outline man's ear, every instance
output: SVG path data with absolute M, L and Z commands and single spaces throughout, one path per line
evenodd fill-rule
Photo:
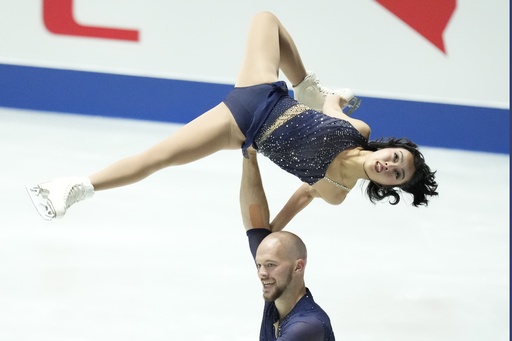
M 304 269 L 305 263 L 303 259 L 298 259 L 296 262 L 295 269 L 293 269 L 297 272 L 298 271 L 304 271 Z

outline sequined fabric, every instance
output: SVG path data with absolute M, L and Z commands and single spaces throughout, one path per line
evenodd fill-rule
M 267 139 L 270 134 L 276 129 L 289 120 L 295 116 L 303 112 L 309 108 L 302 104 L 296 104 L 287 109 L 286 111 L 276 118 L 272 124 L 267 124 L 263 130 L 258 134 L 259 138 L 258 139 L 260 144 Z
M 247 148 L 252 146 L 283 169 L 309 184 L 313 184 L 324 177 L 329 165 L 339 153 L 349 148 L 367 145 L 367 141 L 349 122 L 328 116 L 309 108 L 290 97 L 288 91 L 286 83 L 282 81 L 245 87 L 235 88 L 226 96 L 224 102 L 233 115 L 239 127 L 246 138 L 242 146 L 242 153 L 247 157 Z
M 328 167 L 339 153 L 350 148 L 366 146 L 368 141 L 349 122 L 323 114 L 300 104 L 292 99 L 284 98 L 277 103 L 255 138 L 255 146 L 258 151 L 271 160 L 284 170 L 296 176 L 303 181 L 311 185 L 324 177 Z

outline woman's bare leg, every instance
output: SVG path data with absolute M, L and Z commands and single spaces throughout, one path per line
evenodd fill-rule
M 240 148 L 245 138 L 239 129 L 231 113 L 225 104 L 221 103 L 184 126 L 161 142 L 143 152 L 118 161 L 89 177 L 90 181 L 96 191 L 127 185 L 141 180 L 153 173 L 166 167 L 184 164 L 195 161 L 223 149 L 236 149 Z
M 273 82 L 277 81 L 280 69 L 293 85 L 295 99 L 318 111 L 322 111 L 326 95 L 335 94 L 341 97 L 340 106 L 345 107 L 355 97 L 351 89 L 342 89 L 332 90 L 320 84 L 314 73 L 307 73 L 297 48 L 291 36 L 276 16 L 268 12 L 261 12 L 254 17 L 249 30 L 245 57 L 235 85 L 240 87 Z M 360 100 L 356 98 L 351 105 L 351 109 L 346 113 L 349 114 L 359 106 Z
M 253 19 L 249 31 L 245 56 L 243 63 L 236 82 L 236 87 L 241 87 L 274 82 L 278 80 L 279 70 L 281 69 L 290 82 L 294 85 L 299 83 L 306 77 L 306 71 L 296 46 L 293 40 L 288 32 L 277 18 L 272 14 L 268 12 L 263 12 L 258 14 Z
M 68 208 L 75 203 L 90 197 L 97 191 L 126 185 L 136 182 L 165 167 L 184 164 L 194 161 L 223 149 L 233 149 L 240 148 L 245 138 L 236 123 L 230 111 L 223 102 L 216 106 L 183 127 L 161 142 L 141 153 L 118 161 L 89 177 L 70 177 L 57 179 L 34 186 L 26 186 L 27 191 L 37 211 L 43 219 L 50 220 L 64 216 Z

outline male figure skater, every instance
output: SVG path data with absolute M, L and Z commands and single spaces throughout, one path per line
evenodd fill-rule
M 280 340 L 299 341 L 334 341 L 335 339 L 329 317 L 314 300 L 312 294 L 305 285 L 304 277 L 307 260 L 307 252 L 305 244 L 298 236 L 290 232 L 284 231 L 272 232 L 270 224 L 268 206 L 263 189 L 255 152 L 251 152 L 248 159 L 244 158 L 240 199 L 241 211 L 252 254 L 255 260 L 258 275 L 263 287 L 263 296 L 265 303 L 260 333 L 260 341 Z

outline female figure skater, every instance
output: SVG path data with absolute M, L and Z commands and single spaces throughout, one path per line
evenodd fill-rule
M 234 88 L 221 103 L 185 125 L 169 137 L 140 154 L 127 157 L 88 177 L 61 178 L 34 186 L 27 186 L 28 193 L 40 215 L 47 220 L 62 217 L 71 205 L 93 195 L 94 191 L 99 191 L 135 183 L 164 168 L 189 163 L 221 150 L 242 148 L 245 156 L 250 147 L 265 155 L 282 168 L 305 182 L 292 196 L 272 223 L 273 230 L 280 230 L 301 210 L 317 197 L 331 204 L 341 204 L 358 179 L 370 180 L 366 192 L 372 202 L 390 197 L 392 205 L 400 201 L 399 190 L 413 194 L 413 206 L 427 205 L 429 196 L 437 195 L 435 175 L 426 164 L 416 145 L 405 139 L 368 142 L 370 127 L 364 122 L 350 117 L 341 110 L 348 106 L 350 111 L 358 107 L 358 101 L 349 89 L 333 91 L 323 87 L 313 73 L 307 72 L 292 38 L 277 18 L 269 12 L 261 12 L 254 17 L 249 31 L 245 57 Z M 286 83 L 278 80 L 280 69 L 294 86 L 295 99 L 289 97 Z

